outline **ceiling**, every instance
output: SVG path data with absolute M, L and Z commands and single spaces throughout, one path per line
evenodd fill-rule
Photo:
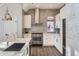
M 24 3 L 23 6 L 24 11 L 26 11 L 30 9 L 34 8 L 47 9 L 59 9 L 65 4 L 63 3 Z

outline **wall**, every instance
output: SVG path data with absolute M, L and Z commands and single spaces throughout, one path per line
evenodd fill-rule
M 44 32 L 45 31 L 46 33 L 46 25 L 47 17 L 50 16 L 54 16 L 60 11 L 58 10 L 46 9 L 40 9 L 40 17 L 39 15 L 40 19 L 40 23 L 43 23 L 43 25 L 39 26 L 34 26 L 32 27 L 32 31 L 37 31 Z M 35 24 L 35 20 L 34 22 L 35 18 L 35 10 L 33 9 L 31 9 L 26 12 L 25 13 L 25 14 L 33 16 L 32 17 L 32 24 Z M 37 28 L 40 27 L 42 29 Z
M 0 39 L 4 38 L 3 37 L 3 24 L 2 26 L 3 22 L 1 18 L 0 19 Z
M 27 15 L 31 15 L 32 18 L 31 19 L 33 20 L 31 21 L 33 25 L 34 24 L 35 14 L 35 10 L 34 9 L 30 9 L 26 12 L 23 12 Z
M 75 55 L 79 55 L 79 47 L 78 49 L 79 45 L 79 21 L 78 23 L 79 17 L 79 12 L 78 14 L 79 10 L 79 4 L 74 4 L 76 3 L 72 4 L 66 4 L 64 8 L 62 8 L 60 12 L 61 12 L 61 19 L 66 18 L 66 55 L 73 55 L 71 56 Z M 64 16 L 63 17 L 63 15 L 64 15 Z
M 69 42 L 70 42 L 70 39 L 67 38 L 67 36 L 71 36 L 67 34 L 70 33 L 69 30 L 67 30 L 68 29 L 67 26 L 69 26 L 69 25 L 67 25 L 67 23 L 70 22 L 68 21 L 69 17 L 72 17 L 70 15 L 71 14 L 71 4 L 65 4 L 65 6 L 60 10 L 60 18 L 61 20 L 66 19 L 66 48 L 65 49 L 66 49 L 66 55 L 71 55 L 71 50 L 70 49 L 72 48 L 70 47 L 69 43 L 70 44 Z M 63 41 L 63 34 L 62 34 L 63 32 L 62 31 L 63 31 L 63 29 L 61 30 L 61 37 Z M 61 24 L 62 24 L 62 21 L 61 21 Z M 61 25 L 61 28 L 62 28 L 62 25 Z M 62 48 L 63 48 L 63 45 Z M 71 25 L 70 25 L 71 26 Z
M 47 21 L 47 17 L 50 16 L 54 16 L 60 11 L 58 10 L 46 9 L 40 9 L 40 22 L 42 23 Z
M 21 4 L 4 4 L 4 5 L 0 7 L 0 23 L 3 22 L 1 25 L 2 26 L 4 26 L 0 29 L 4 31 L 1 31 L 1 35 L 3 33 L 3 35 L 2 36 L 6 37 L 5 36 L 6 32 L 7 33 L 11 35 L 13 35 L 13 34 L 18 37 L 22 37 L 22 8 Z M 8 7 L 9 13 L 10 13 L 12 17 L 12 21 L 7 21 L 9 22 L 5 21 L 2 21 L 3 18 L 4 20 L 4 16 L 6 11 L 6 7 Z M 2 38 L 4 37 L 0 37 Z
M 55 16 L 59 11 L 59 10 L 47 9 L 40 9 L 40 17 L 39 15 L 40 19 L 40 23 L 42 23 L 46 21 L 48 16 Z M 26 12 L 25 13 L 25 14 L 33 16 L 32 17 L 32 22 L 34 25 L 35 15 L 35 9 L 31 9 Z
M 67 38 L 67 41 L 69 44 L 71 48 L 71 55 L 77 55 L 75 53 L 75 49 L 78 53 L 79 56 L 79 47 L 78 49 L 79 45 L 79 21 L 78 23 L 79 17 L 79 12 L 78 14 L 79 10 L 79 4 L 71 4 L 71 10 L 74 10 L 70 13 L 73 13 L 70 15 L 72 16 L 68 18 L 67 23 L 67 27 L 66 32 L 67 30 L 67 36 L 66 34 Z M 71 29 L 72 29 L 72 30 L 71 31 Z M 69 37 L 69 35 L 70 35 L 70 36 Z M 70 41 L 69 42 L 69 40 L 70 40 Z

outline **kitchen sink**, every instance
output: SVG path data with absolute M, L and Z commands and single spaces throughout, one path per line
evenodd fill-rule
M 9 47 L 3 51 L 20 51 L 23 47 L 25 44 L 26 43 L 15 43 Z

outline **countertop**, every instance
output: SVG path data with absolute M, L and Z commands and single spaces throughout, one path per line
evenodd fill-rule
M 1 40 L 0 41 L 1 42 L 10 42 L 21 43 L 29 43 L 31 39 L 32 38 L 9 38 L 11 39 Z
M 29 45 L 29 43 L 31 39 L 32 38 L 17 38 L 15 39 L 9 39 L 0 41 L 1 42 L 12 42 L 12 44 L 10 46 L 14 43 L 25 43 L 25 44 L 21 50 L 19 51 L 4 51 L 5 49 L 9 47 L 9 46 L 6 47 L 1 49 L 0 47 L 0 56 L 22 56 L 26 49 Z
M 5 50 L 0 51 L 0 56 L 22 56 L 25 51 L 25 49 L 30 45 L 26 43 L 20 51 L 3 51 Z M 8 48 L 8 47 L 7 46 L 7 48 Z M 6 49 L 6 48 L 5 47 L 5 49 Z

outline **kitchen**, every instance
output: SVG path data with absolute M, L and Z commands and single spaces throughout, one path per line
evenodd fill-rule
M 31 36 L 32 38 L 31 43 L 32 47 L 31 45 L 33 51 L 32 51 L 33 53 L 34 49 L 35 49 L 39 50 L 36 48 L 38 47 L 39 49 L 40 46 L 38 45 L 45 46 L 54 46 L 55 45 L 55 43 L 57 47 L 57 50 L 58 48 L 60 52 L 59 56 L 62 52 L 62 44 L 60 40 L 61 40 L 60 35 L 60 33 L 59 32 L 61 27 L 59 26 L 61 26 L 60 21 L 59 19 L 59 22 L 56 22 L 55 23 L 55 18 L 58 18 L 57 21 L 58 21 L 59 17 L 59 16 L 60 15 L 56 16 L 60 11 L 60 10 L 55 8 L 54 10 L 55 3 L 54 6 L 51 6 L 53 4 L 33 4 L 31 5 L 35 7 L 29 7 L 31 8 L 27 11 L 25 7 L 24 11 L 25 17 L 23 18 L 25 18 L 24 22 L 25 24 L 24 25 L 28 26 L 25 28 L 29 28 L 29 32 L 31 32 Z M 29 36 L 30 33 L 26 33 L 25 35 L 24 33 L 24 37 L 27 36 L 25 37 Z M 59 4 L 62 5 L 58 8 L 60 8 L 65 4 Z M 60 43 L 58 43 L 56 44 L 56 40 L 57 41 Z M 28 19 L 29 21 L 30 22 L 26 22 Z M 46 5 L 49 7 L 44 7 Z M 36 53 L 35 54 L 35 55 L 39 53 L 38 52 Z M 29 20 L 31 18 L 31 21 Z M 24 6 L 26 5 L 25 3 Z M 53 9 L 51 8 L 53 7 Z M 29 17 L 29 19 L 27 18 Z M 56 25 L 54 24 L 56 23 Z M 34 46 L 38 46 L 36 47 Z M 31 54 L 33 54 L 32 52 Z M 58 45 L 59 44 L 59 47 Z
M 26 55 L 31 55 L 32 57 L 32 51 L 31 51 L 33 46 L 39 46 L 37 47 L 42 46 L 40 47 L 45 46 L 54 46 L 56 42 L 55 41 L 56 39 L 57 43 L 60 38 L 58 40 L 58 36 L 60 36 L 59 29 L 60 31 L 60 27 L 61 26 L 57 25 L 58 23 L 55 22 L 55 17 L 60 11 L 59 9 L 65 4 L 42 4 L 28 3 L 30 4 L 26 3 L 28 4 L 4 4 L 1 5 L 1 9 L 0 12 L 3 14 L 0 14 L 0 18 L 2 19 L 1 22 L 1 26 L 2 24 L 1 29 L 2 27 L 1 33 L 2 37 L 0 37 L 1 38 L 0 41 L 4 43 L 1 43 L 0 46 L 2 46 L 2 48 L 8 47 L 8 48 L 2 50 L 4 51 L 8 50 L 14 51 L 12 46 L 17 45 L 15 46 L 22 44 L 20 43 L 25 43 L 27 44 L 24 44 L 28 46 L 25 48 L 29 48 L 24 50 L 25 51 L 27 50 L 29 53 Z M 4 16 L 6 12 L 9 13 L 12 18 L 12 20 L 6 20 L 5 21 Z M 61 45 L 55 48 L 59 50 L 57 50 L 60 56 L 62 53 L 62 47 Z M 2 54 L 0 55 L 6 55 L 6 53 L 5 52 L 1 52 Z M 44 8 L 45 5 L 49 6 Z M 58 6 L 57 8 L 54 6 Z M 8 56 L 9 54 L 9 53 L 8 51 Z M 9 55 L 12 55 L 13 53 L 11 54 Z M 16 53 L 13 54 L 18 54 L 17 53 Z M 21 53 L 22 56 L 23 53 Z M 20 53 L 19 54 L 18 52 L 19 56 L 20 54 Z M 54 24 L 56 23 L 56 25 Z M 16 48 L 15 50 L 17 50 Z M 59 43 L 60 45 L 60 42 Z
M 72 41 L 75 42 L 70 40 L 68 39 L 70 38 L 72 38 L 68 36 L 70 34 L 70 28 L 68 24 L 70 24 L 68 20 L 73 18 L 76 17 L 77 17 L 77 13 L 75 9 L 74 8 L 75 12 L 71 11 L 73 7 L 77 9 L 78 5 L 74 4 L 57 3 L 14 3 L 16 4 L 8 3 L 3 3 L 1 4 L 0 5 L 0 56 L 5 56 L 3 55 L 8 56 L 56 56 L 69 55 L 73 55 L 74 54 L 70 52 L 70 51 L 74 52 L 75 55 L 78 55 L 78 53 L 73 51 L 72 47 L 75 47 L 76 43 L 75 45 L 72 45 Z M 66 29 L 68 29 L 66 30 L 65 29 L 65 23 L 66 23 L 67 27 Z M 67 34 L 67 38 L 66 40 L 65 36 L 66 38 L 65 30 L 66 32 Z M 65 20 L 67 20 L 67 23 L 66 22 L 62 21 Z M 73 50 L 77 51 L 76 49 Z M 69 30 L 68 32 L 67 30 L 68 30 Z

